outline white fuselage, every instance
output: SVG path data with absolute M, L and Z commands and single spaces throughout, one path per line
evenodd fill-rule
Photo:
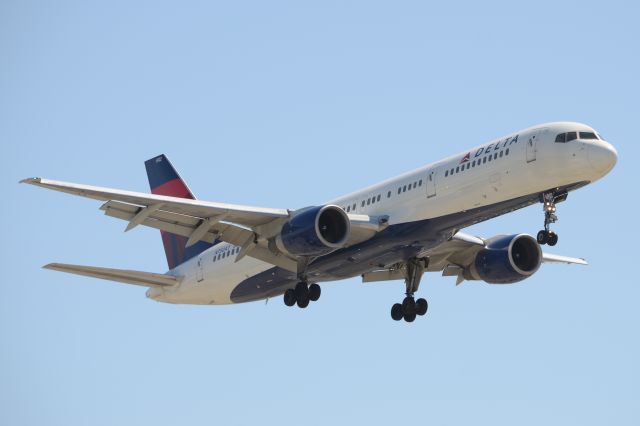
M 495 204 L 515 198 L 581 182 L 587 183 L 595 181 L 607 173 L 613 166 L 610 153 L 616 150 L 601 139 L 578 139 L 563 143 L 555 143 L 556 135 L 565 132 L 595 132 L 591 127 L 577 123 L 551 123 L 523 130 L 364 189 L 328 202 L 341 207 L 349 214 L 388 215 L 390 225 L 435 218 Z M 239 248 L 226 243 L 216 245 L 167 273 L 182 278 L 178 286 L 165 289 L 150 289 L 146 294 L 155 300 L 172 303 L 203 304 L 229 304 L 232 290 L 241 282 L 252 276 L 270 269 L 274 266 L 246 255 L 236 262 Z

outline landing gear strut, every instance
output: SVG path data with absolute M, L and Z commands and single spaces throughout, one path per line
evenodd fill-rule
M 550 225 L 558 220 L 556 213 L 556 203 L 567 199 L 567 192 L 564 192 L 559 194 L 549 193 L 542 194 L 541 199 L 543 206 L 543 210 L 545 214 L 544 229 L 538 232 L 537 237 L 537 242 L 540 244 L 547 244 L 554 247 L 558 241 L 558 235 L 554 232 L 550 230 Z
M 428 309 L 428 303 L 424 298 L 414 299 L 414 294 L 418 289 L 422 275 L 428 265 L 428 259 L 424 258 L 412 258 L 407 261 L 405 271 L 406 296 L 402 302 L 394 304 L 391 309 L 391 316 L 393 320 L 398 321 L 404 318 L 405 322 L 413 322 L 417 316 L 421 316 L 425 315 Z
M 292 306 L 296 304 L 301 308 L 306 308 L 311 301 L 317 301 L 320 297 L 321 293 L 321 289 L 319 285 L 315 283 L 308 285 L 306 281 L 299 281 L 293 289 L 287 289 L 284 294 L 284 303 L 288 306 Z

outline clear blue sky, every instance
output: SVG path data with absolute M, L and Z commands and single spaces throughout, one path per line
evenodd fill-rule
M 0 308 L 0 425 L 341 424 L 518 424 L 639 425 L 640 368 L 637 218 L 639 87 L 639 8 L 632 2 L 398 2 L 90 2 L 0 1 L 0 134 L 3 248 Z M 166 265 L 158 232 L 140 228 L 124 235 L 125 223 L 102 216 L 97 202 L 17 184 L 20 178 L 38 176 L 147 192 L 143 160 L 165 152 L 201 199 L 292 209 L 321 202 L 525 127 L 559 119 L 590 123 L 616 146 L 621 157 L 615 170 L 601 181 L 572 194 L 559 208 L 559 243 L 552 252 L 588 258 L 589 267 L 545 266 L 531 279 L 509 287 L 470 282 L 456 288 L 453 278 L 426 275 L 419 293 L 430 301 L 429 314 L 410 325 L 391 321 L 389 307 L 403 296 L 402 282 L 363 285 L 356 279 L 324 285 L 322 299 L 305 310 L 286 308 L 280 300 L 221 307 L 174 306 L 146 300 L 144 289 L 42 270 L 41 265 L 54 261 L 164 272 Z M 543 220 L 540 205 L 470 228 L 477 235 L 538 231 Z

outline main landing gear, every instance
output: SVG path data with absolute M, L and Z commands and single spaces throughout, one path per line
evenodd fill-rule
M 393 320 L 398 321 L 404 318 L 405 322 L 413 322 L 417 316 L 421 316 L 425 315 L 428 309 L 428 303 L 424 298 L 414 299 L 414 294 L 418 289 L 421 278 L 428 265 L 428 259 L 411 258 L 407 261 L 405 271 L 406 296 L 402 302 L 394 304 L 391 309 L 391 316 Z
M 543 206 L 543 210 L 545 214 L 544 229 L 538 232 L 537 237 L 537 242 L 542 245 L 547 244 L 554 247 L 558 241 L 558 235 L 554 232 L 550 230 L 550 224 L 555 223 L 558 219 L 556 212 L 556 203 L 566 200 L 567 196 L 567 192 L 563 192 L 558 194 L 550 193 L 542 194 L 541 199 Z
M 306 308 L 311 301 L 317 301 L 320 297 L 321 293 L 321 289 L 319 285 L 315 283 L 308 285 L 306 281 L 299 281 L 293 289 L 287 289 L 284 294 L 284 301 L 285 305 L 290 306 L 297 304 L 299 308 Z

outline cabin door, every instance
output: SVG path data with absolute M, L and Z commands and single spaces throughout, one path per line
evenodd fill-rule
M 198 259 L 197 272 L 197 281 L 199 282 L 203 281 L 204 277 L 203 270 L 203 261 L 202 257 L 199 257 Z
M 435 197 L 436 193 L 436 180 L 435 171 L 431 170 L 428 175 L 426 180 L 426 184 L 427 198 Z

